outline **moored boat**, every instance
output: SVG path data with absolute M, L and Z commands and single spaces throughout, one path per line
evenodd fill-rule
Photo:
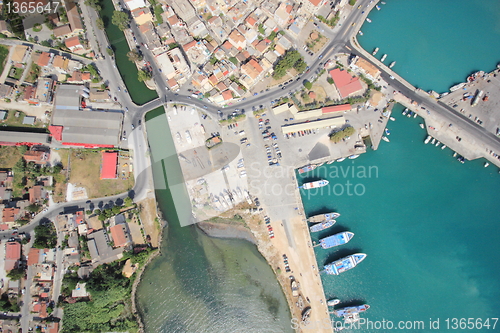
M 387 55 L 388 54 L 384 54 L 381 59 L 380 61 L 382 62 L 386 59 Z
M 330 220 L 315 224 L 309 227 L 310 231 L 311 232 L 318 232 L 329 228 L 335 224 L 336 222 L 336 220 Z
M 378 10 L 382 9 L 377 5 L 376 4 L 376 9 Z
M 392 68 L 396 63 L 396 61 L 393 61 L 389 66 L 389 68 Z
M 308 218 L 308 221 L 312 223 L 316 223 L 324 221 L 333 220 L 339 217 L 340 215 L 340 213 L 332 212 L 330 213 L 320 214 L 312 216 Z
M 327 164 L 331 164 L 335 162 L 335 160 L 330 160 L 332 161 L 328 161 Z
M 421 123 L 419 124 L 422 129 L 426 128 L 425 127 L 423 123 Z
M 426 144 L 428 144 L 432 137 L 429 135 L 428 135 L 424 142 Z
M 329 184 L 329 181 L 327 180 L 319 180 L 317 181 L 316 181 L 305 183 L 301 186 L 298 188 L 305 189 L 311 189 L 323 187 Z
M 336 160 L 337 162 L 341 162 L 345 160 L 345 157 L 342 157 Z
M 351 159 L 355 159 L 359 157 L 361 155 L 357 154 L 352 154 L 354 155 L 351 155 L 347 158 Z
M 317 168 L 317 165 L 307 165 L 303 167 L 299 169 L 298 168 L 298 173 L 301 174 L 311 171 Z
M 385 142 L 390 142 L 390 141 L 386 136 L 382 136 L 382 140 L 387 141 Z
M 338 317 L 343 317 L 348 316 L 354 314 L 358 314 L 367 310 L 371 307 L 370 306 L 366 304 L 363 305 L 346 307 L 335 310 L 331 313 L 335 314 Z
M 360 29 L 358 33 L 359 33 L 362 37 L 363 33 Z
M 344 232 L 339 233 L 320 239 L 320 244 L 323 249 L 327 249 L 345 244 L 349 242 L 353 237 L 354 233 L 345 231 L 347 232 Z
M 372 20 L 368 18 L 366 18 L 366 21 L 370 23 L 372 23 Z
M 386 128 L 385 129 L 385 133 L 388 137 L 390 135 L 390 131 Z
M 392 121 L 393 121 L 397 120 L 395 118 L 391 116 L 389 119 Z
M 490 165 L 489 162 L 485 162 L 484 166 L 485 168 L 489 166 Z
M 413 116 L 415 118 L 419 115 L 416 113 L 414 113 Z
M 439 140 L 438 140 L 435 145 L 437 147 L 441 144 Z
M 436 139 L 434 138 L 432 138 L 431 144 L 434 145 L 436 141 Z
M 444 143 L 443 146 L 440 148 L 443 150 L 447 147 Z
M 324 266 L 324 270 L 326 274 L 333 275 L 338 275 L 355 267 L 362 261 L 366 258 L 366 254 L 362 253 L 357 253 L 340 259 L 333 262 Z
M 328 300 L 327 303 L 328 306 L 334 306 L 340 303 L 340 300 L 336 298 L 334 299 Z
M 406 115 L 408 111 L 408 108 L 405 108 L 402 113 L 404 115 Z
M 378 46 L 376 49 L 375 47 L 375 49 L 372 54 L 372 55 L 376 55 L 379 50 Z

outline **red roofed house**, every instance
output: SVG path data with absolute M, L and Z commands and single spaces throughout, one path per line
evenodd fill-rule
M 307 1 L 303 1 L 302 3 L 305 9 L 312 14 L 313 14 L 324 4 L 325 0 L 305 0 Z
M 50 54 L 46 52 L 42 52 L 40 55 L 40 57 L 38 59 L 37 65 L 41 67 L 48 66 L 51 59 Z
M 234 29 L 228 37 L 228 39 L 234 47 L 238 49 L 239 50 L 245 49 L 246 47 L 246 39 L 238 30 Z
M 101 172 L 100 179 L 114 179 L 117 177 L 117 173 L 118 153 L 116 152 L 104 152 L 102 153 L 102 157 Z
M 8 222 L 15 222 L 19 217 L 20 209 L 18 208 L 4 208 L 3 211 L 3 220 L 1 220 L 5 223 Z
M 345 104 L 341 105 L 338 105 L 326 107 L 322 108 L 322 112 L 323 114 L 337 112 L 341 112 L 350 111 L 351 109 L 351 105 L 349 104 Z
M 28 254 L 28 258 L 27 265 L 29 266 L 33 265 L 38 264 L 39 260 L 40 249 L 35 248 L 31 248 Z
M 70 50 L 72 52 L 79 50 L 83 50 L 84 48 L 82 44 L 81 46 L 80 40 L 78 36 L 74 36 L 76 37 L 73 37 L 65 39 L 65 44 Z
M 130 237 L 128 233 L 127 225 L 125 224 L 116 224 L 116 225 L 110 228 L 111 235 L 114 243 L 115 247 L 123 247 L 127 245 L 131 242 Z
M 9 242 L 6 244 L 5 255 L 5 271 L 9 271 L 15 268 L 19 259 L 21 258 L 21 244 L 18 242 Z
M 42 187 L 43 186 L 37 185 L 30 188 L 29 189 L 29 200 L 32 204 L 40 202 L 43 198 L 43 194 L 45 194 L 41 192 L 45 192 Z
M 255 18 L 254 19 L 253 15 L 249 15 L 246 19 L 246 23 L 250 25 L 251 27 L 255 26 L 256 22 L 257 22 Z
M 363 88 L 358 78 L 350 75 L 346 70 L 342 70 L 337 67 L 329 72 L 341 97 L 341 98 L 345 98 L 354 93 L 358 92 L 363 89 Z
M 63 126 L 51 125 L 49 126 L 49 130 L 53 138 L 58 141 L 62 141 L 62 136 Z
M 192 41 L 184 45 L 183 46 L 184 51 L 187 51 L 193 47 L 196 46 L 197 41 L 195 40 Z
M 226 90 L 221 93 L 225 101 L 229 100 L 233 98 L 232 93 L 230 90 Z

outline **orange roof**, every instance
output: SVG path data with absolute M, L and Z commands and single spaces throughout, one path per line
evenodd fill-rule
M 89 81 L 91 80 L 91 76 L 90 72 L 84 72 L 86 73 L 82 73 L 81 78 L 82 76 L 82 81 Z
M 3 222 L 15 222 L 16 216 L 19 214 L 20 210 L 19 208 L 4 208 L 3 211 Z
M 197 41 L 193 40 L 192 42 L 188 43 L 183 46 L 184 51 L 188 51 L 188 50 L 196 45 Z
M 256 23 L 256 21 L 252 15 L 249 15 L 246 19 L 246 21 L 249 25 L 254 26 Z
M 41 302 L 41 306 L 39 312 L 40 319 L 41 318 L 46 318 L 47 316 L 47 303 L 45 302 Z
M 39 253 L 40 249 L 35 248 L 31 248 L 28 254 L 28 259 L 27 263 L 29 267 L 30 266 L 38 263 L 39 259 Z
M 309 2 L 315 6 L 317 6 L 323 1 L 321 0 L 309 0 Z
M 224 100 L 229 100 L 233 98 L 232 93 L 230 90 L 226 90 L 224 91 L 223 91 L 221 95 L 223 96 Z
M 42 199 L 42 195 L 41 191 L 43 186 L 37 185 L 30 188 L 29 189 L 29 199 L 30 203 L 35 203 L 40 200 Z
M 78 36 L 74 36 L 76 37 L 73 37 L 65 39 L 65 44 L 68 48 L 78 46 L 80 45 L 81 47 L 80 41 Z
M 230 41 L 226 41 L 222 44 L 222 48 L 223 47 L 228 50 L 232 48 L 233 46 L 233 45 Z
M 223 82 L 219 82 L 216 86 L 220 91 L 223 91 L 228 88 L 226 86 Z
M 254 59 L 252 59 L 248 62 L 259 72 L 259 75 L 263 70 L 263 69 L 259 63 Z
M 169 87 L 172 88 L 178 85 L 176 80 L 173 78 L 171 79 L 169 79 L 167 83 L 168 83 Z
M 239 31 L 235 29 L 235 31 L 234 29 L 228 37 L 237 42 L 242 42 L 246 39 L 245 38 Z
M 170 17 L 169 16 L 168 21 L 171 26 L 176 24 L 179 23 L 179 20 L 177 16 L 175 15 L 174 15 Z
M 37 64 L 42 67 L 47 66 L 49 64 L 50 58 L 50 54 L 46 52 L 42 52 L 38 60 L 38 62 Z
M 287 5 L 286 7 L 286 11 L 289 15 L 290 14 L 293 8 L 293 6 L 291 5 Z
M 218 81 L 216 77 L 214 77 L 216 76 L 212 74 L 209 78 L 208 76 L 208 80 L 214 85 L 216 85 Z
M 125 229 L 124 231 L 125 225 L 123 224 L 118 224 L 110 228 L 110 230 L 114 243 L 115 247 L 121 247 L 127 244 L 128 242 L 128 237 L 125 233 Z
M 8 225 L 4 223 L 0 223 L 0 231 L 4 231 L 9 229 L 9 226 Z
M 357 77 L 352 76 L 345 70 L 341 70 L 338 68 L 334 69 L 329 72 L 341 96 L 341 98 L 345 98 L 351 94 L 358 91 L 362 89 L 362 86 Z
M 6 245 L 5 260 L 4 265 L 5 271 L 9 271 L 15 268 L 17 262 L 21 257 L 21 244 L 17 242 L 8 242 Z
M 351 109 L 351 105 L 349 104 L 345 104 L 341 105 L 338 105 L 326 107 L 322 108 L 322 112 L 323 114 L 335 112 L 339 112 L 348 111 Z

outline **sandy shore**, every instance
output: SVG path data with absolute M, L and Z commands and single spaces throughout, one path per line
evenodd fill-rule
M 248 229 L 242 226 L 219 223 L 209 222 L 200 222 L 196 224 L 205 234 L 211 237 L 218 238 L 230 238 L 243 239 L 248 241 L 256 245 L 257 241 L 252 232 Z

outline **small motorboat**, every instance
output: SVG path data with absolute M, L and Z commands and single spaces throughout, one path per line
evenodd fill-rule
M 335 298 L 335 299 L 328 300 L 327 303 L 328 306 L 334 306 L 340 303 L 340 300 Z

